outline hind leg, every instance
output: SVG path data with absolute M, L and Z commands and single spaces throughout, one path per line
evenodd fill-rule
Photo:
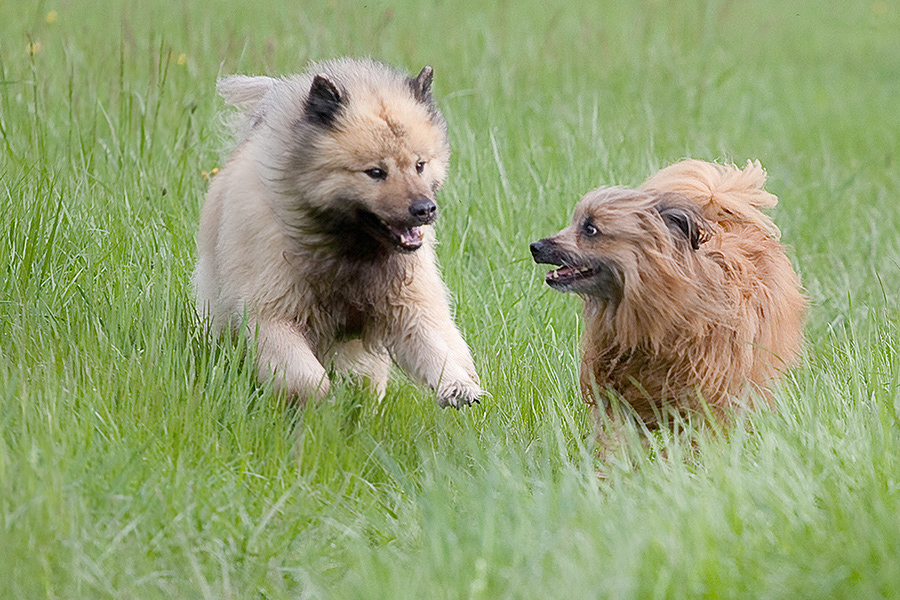
M 357 339 L 336 344 L 328 355 L 328 362 L 337 372 L 360 376 L 379 400 L 384 397 L 389 377 L 391 365 L 391 360 L 387 350 L 383 348 L 374 351 L 366 347 L 362 340 Z

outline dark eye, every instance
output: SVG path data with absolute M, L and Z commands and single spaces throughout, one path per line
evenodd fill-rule
M 585 235 L 589 237 L 593 237 L 597 235 L 599 231 L 596 226 L 594 226 L 590 221 L 586 221 L 583 227 L 583 231 Z
M 420 174 L 423 172 L 425 165 L 425 161 L 420 160 L 416 163 L 415 167 L 418 174 Z
M 386 170 L 379 168 L 372 168 L 364 171 L 366 175 L 373 179 L 380 180 L 384 180 L 387 176 Z

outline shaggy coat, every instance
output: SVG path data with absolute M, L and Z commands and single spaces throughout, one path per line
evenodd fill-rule
M 343 59 L 314 65 L 307 74 L 283 78 L 232 76 L 219 81 L 218 90 L 226 101 L 243 109 L 236 125 L 238 144 L 229 160 L 212 181 L 201 215 L 198 262 L 194 276 L 198 307 L 216 329 L 245 327 L 248 334 L 257 338 L 257 368 L 261 380 L 273 379 L 277 387 L 301 400 L 324 395 L 329 389 L 329 371 L 346 372 L 364 377 L 380 397 L 385 392 L 392 359 L 408 374 L 436 391 L 441 406 L 467 406 L 483 395 L 468 347 L 453 322 L 434 252 L 435 195 L 446 177 L 449 154 L 446 125 L 432 98 L 430 66 L 412 79 L 378 62 Z
M 601 405 L 610 412 L 607 393 L 613 390 L 631 406 L 639 419 L 651 429 L 657 426 L 661 415 L 670 408 L 682 413 L 703 412 L 706 405 L 720 416 L 737 406 L 752 405 L 755 398 L 769 399 L 768 388 L 783 370 L 797 361 L 801 346 L 806 304 L 798 279 L 778 239 L 780 231 L 760 209 L 775 206 L 777 199 L 763 189 L 766 175 L 759 163 L 749 163 L 745 169 L 690 160 L 672 165 L 648 179 L 639 189 L 601 188 L 588 193 L 577 205 L 571 225 L 557 234 L 531 245 L 535 261 L 563 266 L 547 274 L 547 283 L 557 289 L 582 295 L 585 326 L 582 343 L 581 388 L 584 400 L 593 405 L 598 422 L 615 415 L 599 413 Z

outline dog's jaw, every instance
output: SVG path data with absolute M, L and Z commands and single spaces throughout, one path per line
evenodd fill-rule
M 595 274 L 595 269 L 589 266 L 562 266 L 559 268 L 548 272 L 545 278 L 546 283 L 552 287 L 559 289 L 563 289 L 580 280 L 589 278 Z
M 419 249 L 424 243 L 424 235 L 423 226 L 419 225 L 411 226 L 407 224 L 392 225 L 368 211 L 360 211 L 358 218 L 361 227 L 368 235 L 393 249 L 403 253 L 412 253 Z
M 419 249 L 423 243 L 423 233 L 421 227 L 396 228 L 383 223 L 384 228 L 385 228 L 398 250 L 405 252 L 413 252 Z
M 598 262 L 591 265 L 564 264 L 559 268 L 548 272 L 545 278 L 546 283 L 552 288 L 562 292 L 575 293 L 588 298 L 596 298 L 616 306 L 622 298 L 623 289 L 622 276 L 619 270 L 614 266 L 602 262 Z
M 556 291 L 574 293 L 587 297 L 600 299 L 615 305 L 621 300 L 624 288 L 622 271 L 616 264 L 592 258 L 586 260 L 572 252 L 564 250 L 553 238 L 546 238 L 530 245 L 535 263 L 556 265 L 560 268 L 549 271 L 545 277 L 545 282 Z

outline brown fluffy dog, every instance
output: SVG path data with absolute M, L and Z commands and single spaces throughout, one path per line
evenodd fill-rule
M 247 334 L 258 338 L 257 367 L 260 379 L 273 379 L 276 386 L 302 401 L 311 396 L 322 396 L 329 388 L 328 370 L 363 375 L 379 395 L 384 394 L 392 359 L 411 376 L 434 389 L 442 406 L 468 406 L 483 394 L 468 348 L 452 320 L 445 289 L 436 262 L 434 247 L 435 195 L 445 179 L 449 154 L 445 122 L 431 96 L 432 69 L 426 66 L 414 79 L 374 61 L 344 59 L 316 64 L 307 73 L 281 79 L 235 76 L 221 80 L 217 88 L 226 101 L 243 109 L 237 125 L 238 147 L 210 186 L 201 217 L 198 260 L 194 280 L 200 313 L 211 318 L 215 329 L 245 325 Z
M 530 245 L 535 262 L 562 266 L 547 275 L 546 281 L 554 289 L 576 293 L 583 297 L 585 328 L 582 343 L 581 387 L 584 400 L 592 405 L 599 425 L 605 417 L 598 407 L 603 406 L 615 422 L 608 400 L 609 389 L 621 396 L 648 428 L 658 427 L 660 416 L 671 409 L 683 414 L 709 407 L 721 417 L 735 407 L 751 404 L 754 397 L 769 398 L 767 388 L 782 370 L 798 360 L 806 305 L 798 279 L 778 239 L 780 231 L 759 209 L 775 206 L 777 198 L 762 189 L 767 175 L 758 163 L 749 163 L 745 169 L 690 160 L 669 166 L 647 180 L 639 189 L 601 188 L 588 193 L 577 205 L 571 225 L 554 235 Z

